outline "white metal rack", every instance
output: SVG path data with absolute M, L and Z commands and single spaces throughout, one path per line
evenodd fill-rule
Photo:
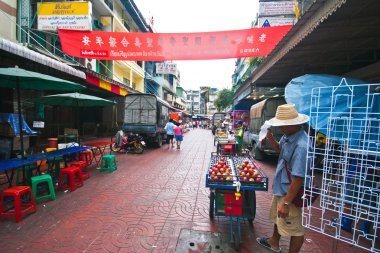
M 319 186 L 311 190 L 320 192 L 320 196 L 313 206 L 303 209 L 303 223 L 305 227 L 372 252 L 380 252 L 380 125 L 380 84 L 347 85 L 346 80 L 342 79 L 340 86 L 315 88 L 312 90 L 310 111 L 311 123 L 316 131 L 312 136 L 313 140 L 309 148 L 308 157 L 311 162 L 312 171 L 305 177 Z M 314 145 L 318 131 L 326 134 L 326 144 L 321 146 Z M 323 162 L 316 162 L 318 157 L 323 157 Z

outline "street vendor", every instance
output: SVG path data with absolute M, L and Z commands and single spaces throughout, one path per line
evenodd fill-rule
M 273 196 L 270 212 L 270 218 L 274 225 L 274 230 L 271 237 L 261 237 L 257 238 L 257 242 L 262 246 L 274 252 L 281 252 L 279 245 L 281 236 L 291 236 L 290 243 L 289 252 L 293 253 L 300 252 L 302 246 L 304 241 L 304 229 L 302 225 L 302 209 L 292 203 L 298 192 L 304 183 L 305 171 L 308 170 L 307 155 L 308 137 L 302 127 L 302 125 L 310 120 L 308 116 L 297 112 L 294 104 L 286 104 L 278 106 L 275 117 L 267 122 L 273 127 L 279 127 L 284 134 L 279 142 L 276 141 L 270 128 L 268 129 L 266 137 L 274 150 L 280 152 L 273 182 L 273 188 L 272 192 Z
M 243 137 L 244 133 L 243 126 L 242 128 L 243 123 L 240 119 L 236 124 L 237 128 L 235 132 L 236 146 L 236 153 L 241 153 L 243 145 Z

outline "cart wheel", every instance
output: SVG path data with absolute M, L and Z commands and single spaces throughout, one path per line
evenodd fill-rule
M 246 203 L 248 203 L 249 212 L 248 215 L 248 222 L 251 224 L 249 225 L 253 225 L 253 220 L 255 219 L 256 211 L 256 196 L 255 191 L 247 191 L 245 195 L 246 200 L 245 198 Z
M 238 233 L 235 233 L 234 231 L 233 235 L 234 247 L 236 251 L 240 251 L 240 239 Z
M 212 220 L 214 218 L 214 214 L 215 198 L 215 194 L 214 192 L 210 192 L 210 201 L 209 212 L 209 216 Z

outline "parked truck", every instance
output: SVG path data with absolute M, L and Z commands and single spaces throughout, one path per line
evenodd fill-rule
M 254 158 L 258 160 L 263 160 L 266 154 L 277 154 L 272 148 L 269 143 L 265 138 L 260 141 L 259 139 L 259 135 L 261 128 L 265 121 L 275 117 L 276 111 L 278 106 L 286 103 L 284 97 L 273 97 L 264 100 L 258 103 L 251 106 L 250 113 L 250 121 L 248 131 L 245 131 L 243 138 L 243 142 L 251 151 Z M 278 127 L 271 128 L 275 138 L 278 142 L 282 135 L 282 133 Z
M 166 139 L 166 132 L 164 128 L 169 119 L 170 113 L 174 112 L 175 110 L 170 104 L 152 94 L 147 94 L 140 93 L 136 94 L 130 94 L 125 97 L 125 105 L 123 129 L 126 132 L 130 132 L 137 133 L 143 136 L 148 145 L 153 146 L 161 147 L 163 139 Z

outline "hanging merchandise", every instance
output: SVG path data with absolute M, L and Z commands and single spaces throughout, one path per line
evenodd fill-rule
M 310 96 L 310 102 L 309 115 L 313 121 L 312 144 L 316 141 L 319 132 L 325 133 L 326 139 L 323 145 L 319 146 L 310 144 L 308 158 L 311 162 L 311 174 L 306 176 L 306 182 L 310 182 L 312 193 L 319 192 L 321 197 L 311 206 L 303 209 L 303 225 L 310 229 L 372 252 L 380 252 L 379 236 L 380 193 L 380 84 L 368 84 L 348 85 L 344 77 L 338 87 L 326 84 L 322 87 L 312 89 Z M 317 163 L 315 157 L 323 155 L 323 161 Z M 320 187 L 314 186 L 317 181 Z

